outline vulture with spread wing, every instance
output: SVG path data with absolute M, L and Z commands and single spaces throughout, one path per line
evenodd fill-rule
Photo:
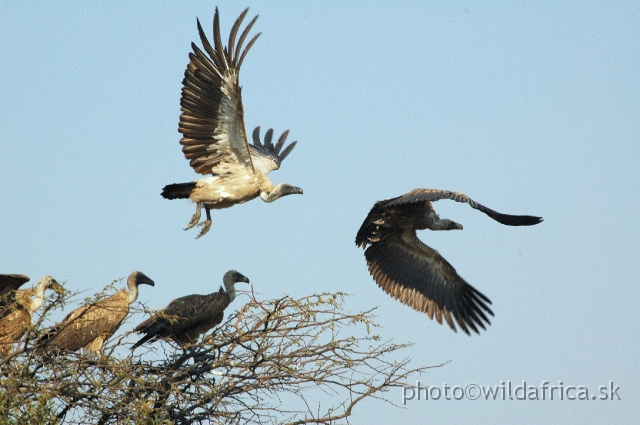
M 460 277 L 454 268 L 435 250 L 426 245 L 417 238 L 416 229 L 445 230 L 463 229 L 462 225 L 447 219 L 441 219 L 432 206 L 432 202 L 445 199 L 466 203 L 502 224 L 512 226 L 528 226 L 540 223 L 542 218 L 533 216 L 501 214 L 477 203 L 464 194 L 444 190 L 426 189 L 416 189 L 404 195 L 377 202 L 373 207 L 357 233 L 355 244 L 363 248 L 370 273 L 377 284 L 392 297 L 420 312 L 427 313 L 431 320 L 434 316 L 441 325 L 443 318 L 453 330 L 457 331 L 454 320 L 465 333 L 470 334 L 469 330 L 479 333 L 479 327 L 483 329 L 490 323 L 487 315 L 494 316 L 489 306 L 490 300 Z
M 201 209 L 205 208 L 207 219 L 199 224 L 202 228 L 197 238 L 207 233 L 211 225 L 210 209 L 221 209 L 249 201 L 259 196 L 264 202 L 271 202 L 286 195 L 303 193 L 302 189 L 285 183 L 275 186 L 266 175 L 271 171 L 276 170 L 295 145 L 295 141 L 282 150 L 289 130 L 283 133 L 276 145 L 272 145 L 273 130 L 266 132 L 264 144 L 260 142 L 258 126 L 253 132 L 254 145 L 249 145 L 246 135 L 239 77 L 240 67 L 247 53 L 260 34 L 255 35 L 242 51 L 242 46 L 257 17 L 252 19 L 241 34 L 236 45 L 236 35 L 249 9 L 243 11 L 232 27 L 227 48 L 223 46 L 220 34 L 219 16 L 216 8 L 213 24 L 214 46 L 210 44 L 198 20 L 197 25 L 204 52 L 193 43 L 190 58 L 183 81 L 179 130 L 183 136 L 180 141 L 184 155 L 196 172 L 207 177 L 188 183 L 171 184 L 164 187 L 161 195 L 167 199 L 190 199 L 196 203 L 196 211 L 185 230 L 192 228 L 200 221 Z
M 32 315 L 44 304 L 44 294 L 46 289 L 51 289 L 59 293 L 64 291 L 61 285 L 51 276 L 45 276 L 39 280 L 35 288 L 22 290 L 18 290 L 13 294 L 5 294 L 6 303 L 0 306 L 0 355 L 3 355 L 10 351 L 12 344 L 18 342 L 23 335 L 28 331 L 32 323 Z M 8 275 L 15 277 L 11 279 L 14 283 L 16 288 L 30 279 L 24 275 Z
M 199 336 L 222 322 L 224 311 L 236 296 L 235 283 L 240 282 L 249 283 L 249 279 L 235 270 L 230 270 L 224 276 L 223 281 L 225 289 L 220 287 L 219 291 L 208 295 L 190 295 L 173 300 L 168 306 L 136 327 L 135 332 L 147 334 L 132 346 L 133 350 L 146 342 L 155 338 L 172 339 L 183 347 L 197 342 Z
M 128 292 L 124 289 L 111 296 L 81 307 L 72 312 L 64 318 L 62 322 L 52 328 L 47 334 L 42 337 L 41 342 L 49 350 L 54 352 L 63 351 L 76 351 L 81 348 L 90 353 L 99 354 L 104 342 L 116 332 L 129 313 L 129 306 L 138 298 L 138 285 L 143 284 L 154 286 L 154 281 L 141 272 L 137 271 L 129 275 L 127 283 Z

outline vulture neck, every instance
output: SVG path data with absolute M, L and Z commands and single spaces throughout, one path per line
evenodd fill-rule
M 138 296 L 138 286 L 135 280 L 135 279 L 130 276 L 128 280 L 128 288 L 129 290 L 127 298 L 127 303 L 130 304 L 134 303 L 137 300 Z
M 43 305 L 44 301 L 44 293 L 48 282 L 44 280 L 40 280 L 37 285 L 35 289 L 35 299 L 31 301 L 29 308 L 30 314 L 36 311 Z
M 274 186 L 270 179 L 266 175 L 262 175 L 260 183 L 260 198 L 265 202 L 269 203 L 274 201 L 280 197 L 281 195 L 278 188 L 282 185 L 277 186 L 279 187 Z
M 233 302 L 236 297 L 235 282 L 232 278 L 226 278 L 226 276 L 223 282 L 225 287 L 226 292 L 229 296 L 230 300 L 230 302 Z
M 274 186 L 267 176 L 261 174 L 260 177 L 259 189 L 260 191 L 260 198 L 265 202 L 269 203 L 274 201 L 278 199 L 283 196 L 294 194 L 303 194 L 302 189 L 290 185 L 286 183 L 281 183 L 276 186 Z

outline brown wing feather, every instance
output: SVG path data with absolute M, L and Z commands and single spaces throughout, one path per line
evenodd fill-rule
M 219 324 L 223 318 L 223 313 L 230 302 L 229 295 L 221 291 L 207 295 L 190 295 L 173 300 L 166 308 L 142 323 L 133 330 L 137 332 L 147 334 L 131 348 L 135 348 L 154 338 L 171 338 L 182 345 L 196 342 L 200 335 Z
M 388 294 L 416 310 L 428 314 L 430 318 L 435 317 L 441 325 L 443 317 L 453 330 L 456 330 L 454 319 L 465 333 L 469 334 L 469 328 L 478 334 L 480 328 L 485 329 L 485 325 L 491 324 L 486 314 L 494 316 L 487 304 L 491 304 L 490 300 L 462 279 L 455 270 L 440 254 L 423 243 L 417 238 L 415 231 L 407 230 L 403 234 L 397 233 L 390 234 L 382 241 L 372 244 L 365 252 L 367 263 L 371 274 L 378 285 Z
M 505 225 L 514 226 L 522 226 L 535 225 L 544 220 L 540 217 L 525 215 L 512 215 L 499 213 L 474 201 L 465 194 L 445 190 L 429 189 L 416 189 L 402 196 L 385 201 L 381 201 L 384 207 L 402 206 L 414 203 L 434 202 L 443 199 L 448 199 L 463 203 L 467 203 L 473 208 L 478 210 L 486 214 L 493 219 Z
M 112 296 L 88 305 L 83 306 L 70 313 L 52 330 L 53 335 L 46 338 L 47 346 L 70 351 L 75 351 L 88 346 L 97 338 L 105 340 L 115 333 L 129 312 L 128 295 L 126 291 L 120 291 Z
M 232 172 L 254 172 L 244 124 L 244 115 L 238 76 L 242 60 L 259 34 L 254 37 L 241 53 L 242 43 L 257 17 L 252 20 L 244 31 L 235 49 L 231 46 L 225 50 L 221 40 L 218 11 L 216 7 L 214 19 L 214 48 L 209 42 L 199 22 L 197 22 L 200 39 L 207 54 L 192 43 L 193 52 L 189 55 L 190 61 L 185 72 L 183 83 L 179 129 L 183 136 L 180 142 L 183 146 L 183 153 L 197 173 L 205 175 L 209 174 L 222 175 Z M 229 42 L 233 43 L 239 28 L 247 12 L 248 8 L 237 19 L 231 31 Z

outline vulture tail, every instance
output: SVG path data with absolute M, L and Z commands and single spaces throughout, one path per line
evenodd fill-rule
M 161 194 L 164 198 L 169 199 L 184 199 L 189 198 L 191 192 L 196 186 L 196 182 L 192 182 L 188 183 L 171 184 L 164 187 Z
M 131 348 L 132 351 L 143 344 L 151 339 L 156 335 L 153 334 L 148 334 L 144 336 L 134 344 Z

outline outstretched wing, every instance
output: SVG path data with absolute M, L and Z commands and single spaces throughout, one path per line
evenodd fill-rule
M 544 220 L 540 217 L 525 215 L 511 215 L 499 213 L 474 201 L 465 194 L 445 190 L 429 189 L 416 189 L 408 193 L 399 197 L 384 201 L 384 207 L 390 207 L 400 205 L 430 201 L 431 202 L 437 201 L 443 199 L 448 199 L 463 203 L 467 203 L 473 208 L 478 210 L 486 214 L 493 219 L 505 225 L 514 226 L 526 226 L 538 224 Z
M 200 37 L 205 53 L 192 42 L 193 53 L 189 53 L 190 61 L 185 72 L 183 83 L 179 129 L 183 136 L 180 142 L 183 146 L 182 151 L 196 172 L 203 175 L 212 174 L 221 175 L 254 171 L 244 124 L 244 115 L 238 78 L 240 67 L 245 56 L 260 34 L 255 35 L 241 52 L 242 46 L 257 17 L 253 18 L 245 28 L 236 45 L 235 40 L 240 26 L 249 9 L 243 11 L 232 27 L 227 48 L 223 47 L 220 34 L 219 14 L 216 8 L 213 24 L 214 46 L 210 44 L 198 20 L 197 24 Z
M 418 311 L 427 313 L 430 319 L 435 318 L 442 325 L 443 318 L 455 332 L 454 320 L 465 333 L 470 334 L 470 329 L 479 334 L 479 328 L 485 329 L 491 323 L 486 315 L 494 315 L 488 305 L 491 301 L 461 278 L 453 267 L 436 251 L 424 244 L 418 239 L 414 230 L 407 229 L 403 232 L 393 232 L 380 242 L 374 243 L 364 252 L 370 273 L 377 284 L 392 297 Z
M 276 145 L 272 144 L 273 133 L 273 129 L 269 129 L 265 134 L 264 143 L 260 142 L 260 128 L 259 126 L 254 129 L 252 135 L 253 141 L 253 145 L 249 145 L 252 161 L 255 169 L 261 173 L 266 175 L 268 172 L 279 169 L 280 165 L 296 145 L 297 141 L 291 143 L 280 153 L 283 146 L 289 133 L 289 129 L 282 133 Z

